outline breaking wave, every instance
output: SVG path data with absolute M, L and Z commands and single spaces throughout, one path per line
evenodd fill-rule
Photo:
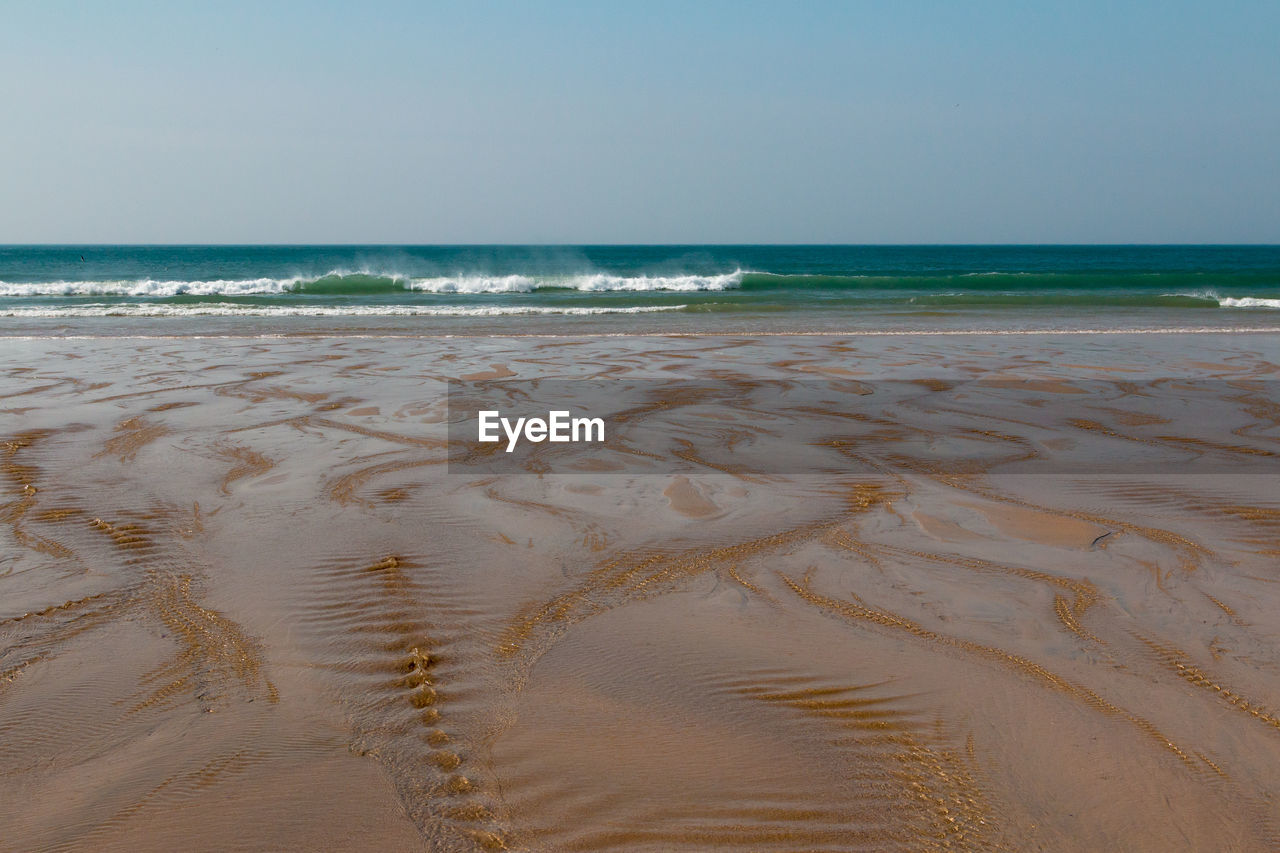
M 335 272 L 318 277 L 227 279 L 187 281 L 150 279 L 128 280 L 77 280 L 42 282 L 0 282 L 0 297 L 77 297 L 112 296 L 142 298 L 168 298 L 180 296 L 213 297 L 233 297 L 294 294 L 362 296 L 401 292 L 415 292 L 449 294 L 525 293 L 543 290 L 563 290 L 587 292 L 632 291 L 716 291 L 740 287 L 743 271 L 711 275 L 682 274 L 665 276 L 647 275 L 622 276 L 599 273 L 553 276 L 467 274 L 450 276 L 411 277 L 392 274 Z
M 1225 297 L 1219 297 L 1217 301 L 1220 307 L 1231 308 L 1259 308 L 1280 309 L 1280 299 L 1272 298 L 1244 297 L 1239 298 Z

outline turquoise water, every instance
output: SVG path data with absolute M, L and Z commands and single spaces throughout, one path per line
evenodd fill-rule
M 181 321 L 181 330 L 360 325 L 431 331 L 583 329 L 682 331 L 719 328 L 775 330 L 803 329 L 1004 328 L 1280 326 L 1280 246 L 574 246 L 550 247 L 492 246 L 0 246 L 0 328 L 7 332 L 41 328 L 144 330 Z

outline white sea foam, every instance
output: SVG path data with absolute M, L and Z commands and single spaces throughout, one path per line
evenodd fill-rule
M 256 278 L 258 279 L 194 281 L 171 281 L 150 279 L 103 281 L 62 281 L 31 283 L 0 282 L 0 297 L 81 296 L 119 296 L 161 298 L 185 295 L 200 296 L 240 296 L 278 294 L 291 290 L 297 283 L 297 279 Z
M 1229 308 L 1257 308 L 1280 309 L 1280 299 L 1253 297 L 1216 297 L 1220 307 Z
M 578 316 L 612 314 L 631 314 L 685 310 L 686 305 L 597 307 L 553 306 L 483 306 L 479 307 L 395 305 L 323 306 L 310 305 L 268 306 L 214 303 L 180 305 L 151 303 L 113 304 L 93 304 L 0 309 L 0 317 L 27 318 L 118 317 L 196 317 L 211 316 L 234 317 L 389 317 L 410 316 L 475 317 L 533 315 L 559 315 Z
M 230 279 L 188 281 L 147 279 L 129 280 L 67 280 L 48 282 L 0 282 L 0 297 L 103 296 L 123 296 L 139 298 L 165 298 L 179 296 L 237 296 L 270 295 L 309 290 L 311 286 L 324 293 L 357 296 L 378 286 L 444 294 L 519 293 L 556 288 L 583 291 L 711 291 L 737 288 L 742 281 L 743 271 L 714 275 L 619 276 L 596 273 L 550 276 L 472 274 L 414 278 L 395 273 L 337 270 L 318 277 Z
M 442 293 L 514 293 L 530 292 L 538 288 L 539 283 L 536 279 L 522 275 L 491 276 L 475 275 L 467 276 L 424 278 L 409 279 L 406 283 L 407 289 L 425 292 Z
M 590 292 L 625 291 L 714 291 L 736 288 L 742 283 L 743 271 L 716 275 L 620 276 L 598 273 L 539 277 L 523 275 L 490 276 L 486 275 L 447 276 L 409 279 L 405 282 L 408 288 L 417 291 L 439 293 L 498 293 L 529 292 L 540 289 L 559 288 Z

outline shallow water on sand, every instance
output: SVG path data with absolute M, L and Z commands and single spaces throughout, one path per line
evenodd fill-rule
M 0 339 L 0 537 L 0 845 L 10 849 L 764 849 L 1269 850 L 1280 845 L 1279 493 L 1271 466 L 1280 462 L 1280 336 L 1165 335 L 1117 336 L 140 339 Z M 485 383 L 542 379 L 683 380 L 730 389 L 710 401 L 690 394 L 632 413 L 612 452 L 628 464 L 560 467 L 554 457 L 521 457 L 520 468 L 494 472 L 462 466 L 448 440 L 447 379 Z M 752 443 L 768 449 L 768 469 L 738 469 L 713 454 Z M 1034 475 L 1002 466 L 1057 459 Z M 1110 469 L 1075 472 L 1078 459 L 1107 460 Z

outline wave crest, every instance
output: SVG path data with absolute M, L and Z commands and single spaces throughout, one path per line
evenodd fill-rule
M 417 278 L 390 273 L 332 271 L 318 277 L 227 279 L 192 281 L 146 279 L 132 280 L 94 280 L 35 282 L 0 282 L 0 297 L 82 297 L 109 296 L 141 298 L 270 296 L 293 293 L 315 295 L 354 296 L 410 291 L 445 294 L 525 293 L 543 290 L 567 290 L 589 292 L 627 291 L 715 291 L 739 287 L 744 275 L 742 271 L 712 275 L 683 274 L 666 276 L 650 275 L 623 276 L 597 273 L 555 276 L 468 274 Z
M 1229 308 L 1259 308 L 1280 309 L 1280 299 L 1274 298 L 1248 297 L 1218 297 L 1218 303 L 1220 307 Z
M 282 294 L 290 291 L 295 281 L 280 279 L 259 278 L 255 279 L 195 281 L 167 281 L 150 279 L 105 281 L 62 281 L 23 283 L 0 282 L 0 297 L 85 296 L 115 296 L 161 298 L 180 296 L 244 296 Z

